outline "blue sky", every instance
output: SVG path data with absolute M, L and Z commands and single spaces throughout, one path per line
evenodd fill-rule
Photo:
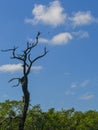
M 32 57 L 40 55 L 43 51 L 43 48 L 46 46 L 49 52 L 44 58 L 38 61 L 33 65 L 32 70 L 29 76 L 29 89 L 31 96 L 31 105 L 40 104 L 43 110 L 46 110 L 52 107 L 58 110 L 62 108 L 67 109 L 74 107 L 77 110 L 86 111 L 90 109 L 98 110 L 98 93 L 97 95 L 98 89 L 98 50 L 98 35 L 97 37 L 98 31 L 98 0 L 78 0 L 74 0 L 74 2 L 71 0 L 54 0 L 49 1 L 43 0 L 35 0 L 37 1 L 29 0 L 30 1 L 24 0 L 13 0 L 1 0 L 0 3 L 0 49 L 12 48 L 17 45 L 19 48 L 18 54 L 25 48 L 27 41 L 33 42 L 38 31 L 42 32 L 39 39 L 39 46 L 32 51 Z M 20 100 L 22 96 L 21 86 L 14 88 L 10 87 L 17 82 L 9 83 L 8 84 L 8 80 L 14 77 L 18 77 L 22 75 L 21 70 L 21 61 L 12 60 L 10 59 L 11 53 L 4 53 L 0 52 L 0 101 L 3 101 L 7 99 L 14 100 Z

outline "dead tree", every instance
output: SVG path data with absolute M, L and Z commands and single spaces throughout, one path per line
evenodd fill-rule
M 15 47 L 12 49 L 3 50 L 1 51 L 6 52 L 11 51 L 12 53 L 12 55 L 11 59 L 16 59 L 22 62 L 23 76 L 20 78 L 13 78 L 10 80 L 8 81 L 11 82 L 14 80 L 18 80 L 18 84 L 16 85 L 14 85 L 14 87 L 17 86 L 19 86 L 20 83 L 22 88 L 23 94 L 24 102 L 22 115 L 20 119 L 19 128 L 19 130 L 24 130 L 24 126 L 27 115 L 28 108 L 29 106 L 30 98 L 30 94 L 28 90 L 28 76 L 30 73 L 32 66 L 33 63 L 46 55 L 48 52 L 46 49 L 46 48 L 45 46 L 44 51 L 42 55 L 40 55 L 33 59 L 31 57 L 31 53 L 32 49 L 36 47 L 38 45 L 38 41 L 40 33 L 39 31 L 36 37 L 36 39 L 34 43 L 29 43 L 28 41 L 26 48 L 22 53 L 23 54 L 16 54 L 16 50 L 19 48 Z

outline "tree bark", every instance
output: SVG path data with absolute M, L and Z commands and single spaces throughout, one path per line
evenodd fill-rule
M 29 105 L 30 98 L 30 94 L 28 90 L 28 78 L 25 74 L 25 76 L 21 78 L 21 82 L 23 94 L 24 96 L 23 95 L 24 99 L 24 103 L 22 115 L 21 120 L 20 118 L 19 130 L 24 130 L 25 121 L 27 116 L 27 113 Z

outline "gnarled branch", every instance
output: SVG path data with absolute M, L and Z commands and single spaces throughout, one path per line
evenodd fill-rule
M 26 75 L 27 74 L 28 75 L 31 69 L 33 63 L 39 59 L 45 56 L 48 52 L 46 49 L 46 46 L 44 49 L 44 53 L 41 55 L 36 57 L 35 59 L 31 60 L 30 55 L 29 53 L 28 58 L 28 59 L 30 63 L 29 67 L 28 67 Z
M 18 83 L 17 84 L 12 86 L 13 87 L 18 87 L 20 83 L 20 78 L 13 78 L 11 79 L 7 82 L 12 82 L 14 80 L 18 80 Z

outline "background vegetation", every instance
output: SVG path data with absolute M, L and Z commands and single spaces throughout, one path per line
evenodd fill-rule
M 62 109 L 58 111 L 57 111 L 53 108 L 51 108 L 47 111 L 46 112 L 41 109 L 40 105 L 36 105 L 34 106 L 30 106 L 28 111 L 27 118 L 25 124 L 25 130 L 98 130 L 98 112 L 93 110 L 90 110 L 86 112 L 77 111 L 76 112 L 74 108 L 68 110 Z M 19 122 L 22 112 L 23 102 L 21 101 L 11 101 L 7 100 L 4 102 L 0 103 L 0 130 L 18 130 L 18 126 Z

